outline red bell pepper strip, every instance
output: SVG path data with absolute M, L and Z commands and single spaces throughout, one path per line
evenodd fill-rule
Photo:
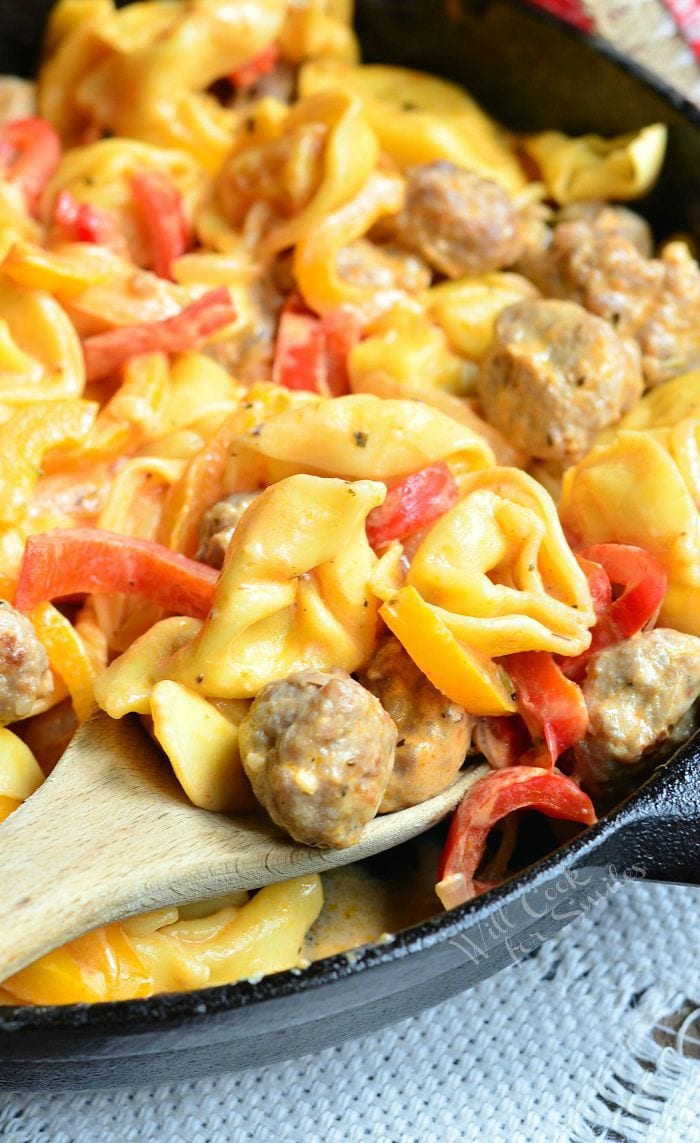
M 654 620 L 666 594 L 668 583 L 667 574 L 658 560 L 644 549 L 629 545 L 606 543 L 593 545 L 580 552 L 578 558 L 595 563 L 601 566 L 612 584 L 623 588 L 622 593 L 607 606 L 599 616 L 592 632 L 591 644 L 587 650 L 573 659 L 561 657 L 557 660 L 567 678 L 579 681 L 583 679 L 589 658 L 596 652 L 632 636 Z
M 350 352 L 361 339 L 363 328 L 363 323 L 358 311 L 349 306 L 341 306 L 325 314 L 322 321 L 326 345 L 327 388 L 332 397 L 345 395 L 350 391 L 348 369 L 348 357 Z
M 78 201 L 70 191 L 65 189 L 58 193 L 54 206 L 53 218 L 66 240 L 103 245 L 111 248 L 120 254 L 128 254 L 127 244 L 116 217 L 112 212 L 89 203 Z
M 321 319 L 310 313 L 301 313 L 291 308 L 285 308 L 281 314 L 278 327 L 272 373 L 272 379 L 274 383 L 292 390 L 305 390 L 329 396 L 327 382 L 326 341 Z
M 515 689 L 517 706 L 536 747 L 543 739 L 553 766 L 562 753 L 584 737 L 588 726 L 588 710 L 580 687 L 565 677 L 549 651 L 526 651 L 507 656 L 499 660 L 509 675 Z
M 612 587 L 608 574 L 601 565 L 583 557 L 580 553 L 575 553 L 576 559 L 586 577 L 596 616 L 600 617 L 610 604 L 612 600 Z
M 278 63 L 280 52 L 279 48 L 275 43 L 271 43 L 257 55 L 231 72 L 229 77 L 232 84 L 240 91 L 253 86 L 263 77 L 273 72 Z
M 477 780 L 467 792 L 452 818 L 438 873 L 437 894 L 446 910 L 470 900 L 487 887 L 475 880 L 475 874 L 484 853 L 488 833 L 497 822 L 515 810 L 530 809 L 541 811 L 549 817 L 579 822 L 589 825 L 596 821 L 595 810 L 589 797 L 569 778 L 558 771 L 528 766 L 520 766 L 492 772 Z
M 361 338 L 362 322 L 359 313 L 350 307 L 339 307 L 320 318 L 311 312 L 298 295 L 292 295 L 285 304 L 279 320 L 272 374 L 273 383 L 295 390 L 308 390 L 324 396 L 340 396 L 349 393 L 348 370 L 348 354 Z
M 20 189 L 30 212 L 35 213 L 44 190 L 60 163 L 61 145 L 57 131 L 45 120 L 38 117 L 11 120 L 0 130 L 0 164 L 5 178 Z
M 412 474 L 389 489 L 384 503 L 370 512 L 366 521 L 367 536 L 371 547 L 377 548 L 397 539 L 403 539 L 421 530 L 441 516 L 459 500 L 458 487 L 445 462 L 437 462 Z
M 87 528 L 59 529 L 31 536 L 27 539 L 15 597 L 15 607 L 29 614 L 39 603 L 82 593 L 121 593 L 142 595 L 154 603 L 176 614 L 204 618 L 210 609 L 215 585 L 219 573 L 214 569 L 153 542 L 104 530 Z
M 531 738 L 524 721 L 520 714 L 510 715 L 486 716 L 478 719 L 474 729 L 473 738 L 474 746 L 486 759 L 492 769 L 498 770 L 517 765 L 531 747 Z
M 131 186 L 134 201 L 144 223 L 151 244 L 153 270 L 160 277 L 172 280 L 172 262 L 186 251 L 188 243 L 188 230 L 180 191 L 170 178 L 162 172 L 155 170 L 143 170 L 132 177 Z
M 99 380 L 116 372 L 131 358 L 140 354 L 156 352 L 177 353 L 197 346 L 211 334 L 232 322 L 237 316 L 226 287 L 220 287 L 210 291 L 172 317 L 160 321 L 126 326 L 86 338 L 83 342 L 87 381 Z
M 584 3 L 580 0 L 529 0 L 535 5 L 571 24 L 581 30 L 592 33 L 595 29 L 594 23 L 587 11 Z

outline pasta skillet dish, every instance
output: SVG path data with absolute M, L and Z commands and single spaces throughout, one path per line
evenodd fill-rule
M 532 821 L 553 846 L 615 803 L 693 730 L 700 685 L 700 269 L 683 237 L 656 248 L 645 220 L 624 204 L 650 189 L 664 160 L 663 126 L 617 138 L 509 135 L 456 86 L 425 74 L 360 62 L 345 0 L 148 0 L 116 11 L 110 0 L 61 0 L 52 13 L 36 85 L 8 77 L 0 85 L 0 814 L 4 820 L 38 789 L 79 726 L 99 707 L 114 719 L 139 716 L 193 805 L 215 812 L 264 812 L 295 840 L 318 847 L 350 847 L 373 816 L 424 802 L 450 784 L 463 766 L 489 762 L 454 814 L 441 850 L 425 843 L 417 870 L 404 869 L 380 886 L 362 869 L 340 870 L 126 919 L 72 941 L 1 984 L 3 1003 L 44 1004 L 121 999 L 219 984 L 295 966 L 471 899 L 518 867 L 518 826 Z

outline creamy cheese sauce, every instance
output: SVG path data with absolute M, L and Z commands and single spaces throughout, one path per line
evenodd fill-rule
M 434 892 L 435 877 L 440 851 L 439 842 L 431 838 L 398 848 L 393 854 L 390 862 L 377 860 L 335 869 L 323 875 L 324 905 L 320 915 L 309 931 L 302 952 L 302 958 L 312 961 L 378 942 L 441 911 L 440 903 Z

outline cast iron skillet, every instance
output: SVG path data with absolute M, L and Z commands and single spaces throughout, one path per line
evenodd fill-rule
M 696 737 L 629 799 L 592 829 L 494 892 L 399 934 L 393 942 L 315 963 L 308 971 L 279 973 L 260 981 L 129 1002 L 49 1008 L 0 1009 L 0 1090 L 54 1090 L 158 1083 L 257 1066 L 310 1052 L 374 1030 L 436 1004 L 518 960 L 612 892 L 621 878 L 637 877 L 700 884 L 700 737 Z M 424 68 L 461 81 L 491 112 L 514 128 L 532 130 L 556 126 L 571 133 L 593 129 L 612 134 L 661 120 L 670 125 L 670 150 L 662 182 L 643 207 L 660 237 L 683 227 L 700 234 L 700 114 L 681 97 L 597 41 L 577 34 L 511 0 L 359 0 L 358 24 L 368 59 Z M 30 71 L 49 0 L 17 6 L 15 0 L 0 0 L 0 71 Z

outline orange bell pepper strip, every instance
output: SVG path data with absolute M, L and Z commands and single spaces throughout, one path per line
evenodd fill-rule
M 40 641 L 45 647 L 51 668 L 64 682 L 70 695 L 75 713 L 80 724 L 93 713 L 95 706 L 93 691 L 95 672 L 90 657 L 80 636 L 67 618 L 49 603 L 41 603 L 29 615 Z
M 223 483 L 231 443 L 240 432 L 240 428 L 234 419 L 222 427 L 209 443 L 190 460 L 182 477 L 169 491 L 164 510 L 163 534 L 169 547 L 190 556 L 197 551 L 200 524 L 203 514 L 214 502 L 225 494 Z
M 18 808 L 23 802 L 20 800 L 5 796 L 0 796 L 0 823 L 6 820 L 14 810 Z
M 515 711 L 515 697 L 506 671 L 484 655 L 461 644 L 438 615 L 422 598 L 413 586 L 400 587 L 394 599 L 384 603 L 380 610 L 381 617 L 423 673 L 438 690 L 474 715 L 500 715 Z
M 95 403 L 79 400 L 68 401 L 38 402 L 15 413 L 0 426 L 0 525 L 9 525 L 21 522 L 41 470 L 40 466 L 45 454 L 55 448 L 77 446 L 85 440 L 93 423 L 97 407 Z

